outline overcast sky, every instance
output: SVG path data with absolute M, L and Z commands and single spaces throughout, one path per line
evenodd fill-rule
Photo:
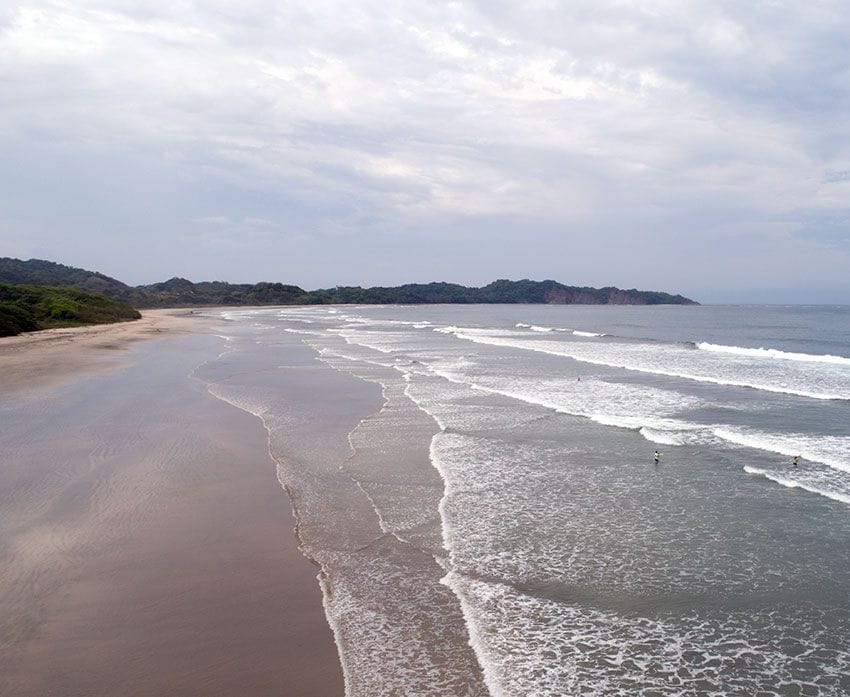
M 679 292 L 705 302 L 850 302 L 850 5 L 844 0 L 560 0 L 463 0 L 304 0 L 79 0 L 37 1 L 0 4 L 0 256 L 41 258 L 101 271 L 133 285 L 180 276 L 194 280 L 283 281 L 311 289 L 336 285 L 384 285 L 441 280 L 479 286 L 497 278 L 555 279 L 571 285 L 607 285 Z

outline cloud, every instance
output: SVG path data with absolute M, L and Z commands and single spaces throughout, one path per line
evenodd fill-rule
M 629 247 L 628 259 L 647 263 L 677 246 L 676 260 L 691 267 L 682 281 L 749 285 L 720 245 L 756 250 L 766 238 L 775 246 L 769 257 L 775 274 L 804 246 L 824 241 L 847 262 L 850 245 L 826 220 L 841 219 L 847 198 L 845 174 L 850 170 L 849 61 L 845 46 L 850 19 L 841 1 L 763 3 L 576 0 L 570 3 L 477 1 L 434 3 L 317 0 L 282 4 L 264 0 L 171 3 L 103 0 L 74 4 L 34 0 L 0 14 L 0 146 L 45 154 L 43 163 L 29 161 L 24 168 L 43 175 L 38 195 L 61 200 L 63 183 L 46 166 L 61 152 L 73 153 L 85 179 L 97 183 L 99 163 L 118 160 L 156 172 L 172 184 L 151 234 L 165 241 L 193 226 L 244 235 L 249 228 L 263 230 L 262 243 L 282 248 L 297 237 L 306 251 L 325 248 L 325 240 L 356 236 L 375 254 L 396 249 L 384 242 L 400 235 L 419 246 L 452 230 L 455 252 L 465 263 L 451 265 L 454 274 L 478 264 L 481 234 L 539 250 L 510 274 L 511 254 L 490 261 L 480 272 L 536 276 L 552 270 L 547 254 L 569 250 L 569 240 L 595 259 L 586 282 L 632 284 L 626 261 L 610 259 Z M 32 227 L 46 213 L 27 211 L 23 201 L 39 198 L 18 188 L 19 224 Z M 305 285 L 332 285 L 341 267 L 322 262 Z M 126 211 L 134 205 L 114 197 L 88 195 L 102 210 Z M 423 274 L 439 277 L 448 264 L 435 254 Z M 363 283 L 384 281 L 370 277 L 366 258 L 359 261 Z M 398 269 L 405 261 L 398 255 L 379 267 Z M 607 254 L 593 254 L 585 239 L 594 239 Z M 822 267 L 841 286 L 835 264 Z M 258 267 L 232 254 L 227 263 Z M 159 276 L 153 258 L 144 273 Z M 224 261 L 210 271 L 227 276 Z
M 209 225 L 218 226 L 231 224 L 232 221 L 227 216 L 206 216 L 198 218 L 192 218 L 189 222 L 198 223 L 204 225 Z

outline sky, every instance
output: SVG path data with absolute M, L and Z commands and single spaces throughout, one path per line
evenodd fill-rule
M 73 0 L 0 4 L 0 256 L 46 259 L 106 273 L 134 286 L 174 277 L 237 282 L 279 281 L 307 288 L 442 281 L 478 286 L 499 278 L 553 279 L 569 285 L 610 286 L 680 293 L 704 302 L 850 303 L 850 5 L 844 0 L 523 0 L 346 0 Z

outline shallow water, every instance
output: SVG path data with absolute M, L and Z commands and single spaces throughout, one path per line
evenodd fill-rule
M 480 306 L 324 307 L 245 310 L 223 313 L 226 352 L 196 372 L 214 394 L 264 419 L 282 482 L 294 497 L 304 548 L 324 569 L 327 614 L 335 629 L 350 695 L 431 694 L 551 695 L 710 694 L 844 695 L 850 693 L 850 543 L 850 308 Z M 651 459 L 656 448 L 663 450 L 658 466 Z

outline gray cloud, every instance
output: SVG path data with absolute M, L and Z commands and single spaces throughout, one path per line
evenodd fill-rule
M 0 244 L 18 256 L 38 256 L 100 269 L 132 282 L 149 282 L 173 275 L 296 282 L 307 287 L 436 279 L 481 283 L 496 277 L 554 277 L 567 282 L 647 287 L 727 299 L 774 287 L 804 257 L 829 298 L 850 299 L 850 241 L 841 233 L 850 171 L 848 100 L 850 14 L 840 2 L 604 2 L 534 3 L 481 2 L 433 3 L 338 2 L 278 3 L 269 1 L 164 3 L 94 0 L 78 6 L 44 0 L 24 2 L 0 15 L 0 147 L 3 151 Z

